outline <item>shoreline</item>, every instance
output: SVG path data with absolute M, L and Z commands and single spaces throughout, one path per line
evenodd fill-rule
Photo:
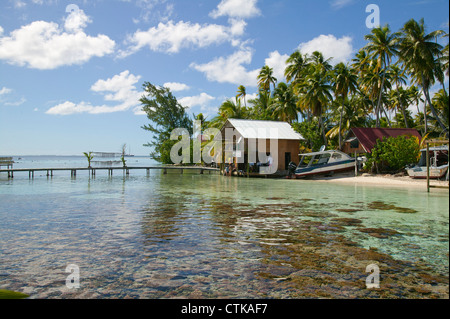
M 310 179 L 319 182 L 330 182 L 351 185 L 368 185 L 373 186 L 396 187 L 423 188 L 426 192 L 427 187 L 427 183 L 426 179 L 414 179 L 407 176 L 398 176 L 387 174 L 379 174 L 375 175 L 369 174 L 364 174 L 355 177 L 353 172 L 342 173 L 331 176 L 316 176 Z M 449 187 L 449 181 L 430 180 L 430 185 Z M 435 188 L 433 191 L 439 190 L 444 192 L 448 192 L 448 189 Z

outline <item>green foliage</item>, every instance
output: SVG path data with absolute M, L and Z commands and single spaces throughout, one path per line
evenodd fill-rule
M 416 163 L 419 152 L 420 154 L 420 149 L 416 139 L 405 136 L 399 136 L 397 137 L 390 137 L 388 138 L 384 137 L 382 141 L 379 141 L 372 150 L 372 154 L 368 154 L 368 160 L 366 164 L 366 168 L 372 170 L 376 169 L 378 171 L 395 173 L 404 169 L 406 165 L 412 164 Z
M 29 295 L 18 292 L 11 291 L 7 290 L 0 289 L 0 299 L 24 299 L 29 297 Z
M 165 140 L 161 145 L 157 147 L 157 149 L 159 156 L 157 160 L 163 164 L 173 164 L 170 157 L 170 153 L 171 149 L 177 142 L 177 141 L 168 139 L 170 140 Z
M 90 168 L 91 166 L 91 162 L 94 157 L 92 154 L 92 152 L 86 153 L 88 152 L 83 152 L 84 155 L 88 161 L 88 167 Z
M 126 162 L 125 158 L 126 152 L 126 144 L 124 144 L 122 145 L 121 160 L 124 168 L 125 166 L 126 168 Z
M 310 149 L 314 151 L 318 151 L 323 144 L 322 136 L 318 128 L 319 124 L 316 120 L 313 120 L 308 122 L 306 121 L 300 123 L 296 122 L 292 124 L 293 129 L 297 132 L 301 134 L 306 141 L 301 141 L 302 146 Z
M 153 133 L 153 141 L 143 146 L 149 146 L 154 148 L 154 151 L 149 155 L 154 159 L 165 164 L 171 163 L 170 158 L 170 150 L 169 146 L 174 145 L 176 141 L 170 141 L 170 136 L 172 131 L 177 128 L 183 128 L 188 130 L 191 136 L 193 132 L 193 123 L 186 112 L 186 108 L 179 104 L 177 100 L 172 94 L 168 88 L 161 87 L 157 87 L 146 81 L 143 87 L 148 96 L 143 96 L 140 100 L 143 106 L 143 110 L 146 114 L 151 123 L 142 127 L 147 130 Z

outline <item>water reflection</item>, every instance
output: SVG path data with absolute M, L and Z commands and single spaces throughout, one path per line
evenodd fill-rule
M 96 178 L 88 180 L 80 177 L 69 183 L 56 178 L 50 181 L 14 181 L 0 198 L 0 275 L 0 286 L 13 290 L 30 289 L 33 298 L 321 298 L 423 298 L 448 298 L 448 208 L 434 199 L 428 203 L 421 198 L 422 194 L 386 193 L 362 188 L 329 186 L 323 191 L 323 184 L 289 183 L 285 181 L 257 180 L 174 174 L 165 176 Z M 83 272 L 82 288 L 72 293 L 64 289 L 64 270 L 67 263 L 78 263 Z M 382 290 L 365 290 L 366 266 L 373 263 L 379 265 L 382 276 Z

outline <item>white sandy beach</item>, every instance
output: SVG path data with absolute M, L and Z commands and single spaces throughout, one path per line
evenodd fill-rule
M 427 187 L 427 183 L 426 179 L 413 179 L 408 176 L 398 176 L 387 174 L 380 174 L 376 175 L 366 174 L 362 174 L 358 176 L 355 176 L 354 172 L 349 172 L 347 173 L 343 173 L 332 176 L 317 176 L 312 179 L 316 181 L 329 182 L 348 184 L 368 185 L 390 187 L 409 187 L 422 188 L 426 191 Z M 443 186 L 449 187 L 449 182 L 447 181 L 430 180 L 430 185 Z M 448 189 L 434 188 L 433 187 L 432 191 L 444 191 L 448 192 Z

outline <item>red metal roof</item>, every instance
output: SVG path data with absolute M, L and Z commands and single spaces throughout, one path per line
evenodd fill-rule
M 421 140 L 421 135 L 416 129 L 396 128 L 351 128 L 352 131 L 366 151 L 370 153 L 373 148 L 378 140 L 382 140 L 384 136 L 385 137 L 395 137 L 403 135 L 409 136 L 413 136 L 417 137 Z

